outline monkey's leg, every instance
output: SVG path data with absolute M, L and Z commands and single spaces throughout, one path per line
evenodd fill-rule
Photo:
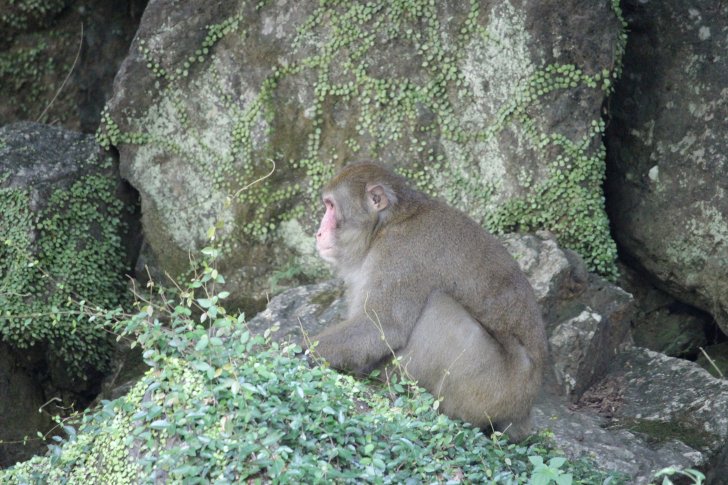
M 530 431 L 530 412 L 533 396 L 523 391 L 522 383 L 530 373 L 530 363 L 522 349 L 515 349 L 517 355 L 506 355 L 506 350 L 456 300 L 441 292 L 435 292 L 430 297 L 404 350 L 400 353 L 404 370 L 437 398 L 442 398 L 440 410 L 449 416 L 462 419 L 480 427 L 494 426 L 498 431 L 508 427 L 507 432 L 513 439 L 520 439 Z

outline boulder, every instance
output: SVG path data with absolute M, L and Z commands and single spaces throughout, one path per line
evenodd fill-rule
M 232 302 L 249 309 L 264 307 L 271 268 L 291 276 L 288 286 L 309 279 L 322 268 L 301 257 L 300 244 L 312 246 L 320 188 L 336 169 L 349 161 L 372 159 L 393 166 L 421 188 L 441 196 L 495 231 L 547 228 L 586 259 L 588 267 L 612 275 L 616 251 L 609 234 L 601 189 L 604 167 L 601 107 L 617 73 L 624 40 L 619 14 L 608 1 L 596 4 L 587 0 L 514 2 L 501 0 L 471 2 L 357 3 L 321 3 L 317 1 L 223 2 L 151 0 L 129 54 L 118 74 L 99 137 L 104 146 L 115 146 L 120 152 L 122 173 L 141 194 L 146 245 L 142 256 L 153 274 L 177 276 L 188 268 L 190 254 L 205 246 L 211 236 L 223 241 L 224 251 L 220 263 L 232 295 L 245 295 L 253 300 Z M 299 231 L 290 237 L 291 220 Z
M 102 154 L 93 137 L 55 127 L 26 122 L 0 127 L 0 232 L 2 239 L 0 251 L 0 339 L 19 350 L 38 345 L 47 351 L 44 371 L 58 387 L 77 390 L 84 382 L 86 373 L 105 369 L 110 351 L 107 332 L 82 314 L 84 306 L 112 308 L 121 303 L 126 293 L 124 276 L 133 260 L 139 234 L 134 215 L 135 193 L 120 179 L 117 166 L 109 155 Z
M 724 333 L 728 333 L 728 217 L 728 196 L 725 192 L 725 181 L 728 177 L 728 156 L 725 149 L 728 126 L 728 92 L 724 84 L 728 75 L 727 40 L 724 33 L 728 4 L 702 0 L 688 3 L 677 0 L 655 1 L 627 0 L 623 5 L 631 34 L 624 60 L 624 75 L 619 83 L 610 109 L 612 118 L 606 141 L 609 155 L 606 189 L 609 214 L 622 255 L 631 264 L 650 275 L 660 287 L 678 299 L 700 308 L 714 316 Z
M 698 364 L 640 348 L 635 348 L 618 355 L 612 363 L 607 378 L 621 382 L 621 403 L 614 411 L 611 426 L 625 429 L 652 442 L 659 447 L 681 448 L 682 459 L 670 464 L 682 467 L 706 466 L 715 458 L 725 454 L 728 447 L 728 380 L 715 378 Z
M 139 227 L 134 216 L 136 194 L 120 177 L 113 159 L 101 152 L 93 137 L 55 127 L 25 122 L 0 127 L 0 290 L 0 343 L 14 350 L 0 375 L 8 379 L 0 416 L 14 422 L 15 413 L 36 412 L 40 405 L 47 403 L 46 412 L 65 416 L 69 409 L 83 408 L 98 391 L 94 381 L 107 367 L 112 347 L 105 329 L 84 314 L 83 309 L 114 308 L 127 298 L 124 272 L 128 271 L 138 245 Z M 26 431 L 34 437 L 36 429 L 45 432 L 48 428 L 35 428 L 38 416 L 26 420 Z M 9 454 L 25 453 L 21 445 Z M 11 388 L 17 380 L 17 394 Z
M 604 416 L 588 407 L 575 407 L 565 402 L 561 397 L 545 392 L 534 407 L 534 422 L 537 429 L 550 431 L 559 448 L 568 456 L 573 458 L 587 456 L 594 460 L 600 468 L 622 473 L 627 477 L 626 484 L 643 485 L 654 482 L 652 478 L 656 472 L 669 466 L 687 468 L 705 464 L 705 456 L 679 441 L 656 442 L 649 436 L 637 434 L 629 430 L 613 426 L 610 418 Z

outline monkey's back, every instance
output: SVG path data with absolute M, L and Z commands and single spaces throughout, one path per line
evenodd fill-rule
M 547 350 L 545 329 L 532 287 L 516 262 L 500 241 L 464 213 L 437 200 L 428 198 L 418 201 L 416 210 L 411 211 L 410 217 L 397 224 L 388 225 L 377 237 L 373 243 L 384 258 L 401 256 L 403 245 L 410 257 L 405 261 L 380 261 L 380 267 L 392 267 L 403 273 L 399 276 L 404 279 L 411 275 L 429 283 L 430 291 L 440 290 L 451 296 L 461 304 L 497 338 L 506 339 L 508 335 L 514 335 L 526 348 L 530 356 L 539 367 L 544 362 Z M 390 252 L 388 248 L 399 249 Z

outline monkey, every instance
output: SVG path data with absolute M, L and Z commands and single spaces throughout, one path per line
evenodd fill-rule
M 547 347 L 545 329 L 532 287 L 517 264 L 498 239 L 464 213 L 410 186 L 405 178 L 378 164 L 363 162 L 346 165 L 324 188 L 322 198 L 325 211 L 316 235 L 316 250 L 345 282 L 348 311 L 345 319 L 310 339 L 316 344 L 313 350 L 334 369 L 364 375 L 398 358 L 402 370 L 440 400 L 439 410 L 450 417 L 459 418 L 480 428 L 505 432 L 512 441 L 520 441 L 531 433 L 531 409 L 541 385 Z

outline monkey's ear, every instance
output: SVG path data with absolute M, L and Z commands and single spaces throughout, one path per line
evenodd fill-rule
M 396 199 L 391 191 L 381 184 L 378 184 L 367 187 L 367 196 L 369 207 L 378 212 L 387 208 L 390 203 L 394 203 Z

